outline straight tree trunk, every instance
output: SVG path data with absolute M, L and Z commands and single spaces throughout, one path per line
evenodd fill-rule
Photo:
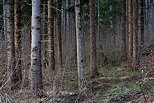
M 95 0 L 89 0 L 90 14 L 90 64 L 91 76 L 94 77 L 98 76 L 99 74 L 97 68 L 97 64 L 96 59 L 97 61 L 96 56 L 96 41 L 95 26 Z
M 7 37 L 6 33 L 7 35 L 7 7 L 6 2 L 7 1 L 3 0 L 3 31 L 4 29 L 3 36 L 4 40 L 6 40 L 6 35 Z
M 77 60 L 78 74 L 78 82 L 79 90 L 83 90 L 82 89 L 84 85 L 83 86 L 84 82 L 84 72 L 83 57 L 83 48 L 82 45 L 83 47 L 82 42 L 83 37 L 82 39 L 83 35 L 82 37 L 81 24 L 81 17 L 80 13 L 81 15 L 80 5 L 81 7 L 80 0 L 75 0 L 75 12 L 76 26 L 76 36 L 77 50 Z
M 14 28 L 15 32 L 14 30 L 15 42 L 15 58 L 16 56 L 15 60 L 16 58 L 15 62 L 16 64 L 12 77 L 13 75 L 14 88 L 22 86 L 21 85 L 22 79 L 22 75 L 21 60 L 21 26 L 22 28 L 21 19 L 21 14 L 22 16 L 21 11 L 21 2 L 23 1 L 19 0 L 15 0 L 14 11 L 14 26 L 15 30 Z
M 7 51 L 8 49 L 7 54 L 7 69 L 10 73 L 11 71 L 11 89 L 14 89 L 12 88 L 15 82 L 14 81 L 14 77 L 13 75 L 15 71 L 14 67 L 15 69 L 15 53 L 14 38 L 14 1 L 12 0 L 7 0 L 7 8 L 8 6 L 7 11 L 8 15 L 7 16 Z
M 81 9 L 80 7 L 81 11 L 81 25 L 82 29 L 83 41 L 83 46 L 85 46 L 85 18 L 84 20 L 85 16 L 85 10 L 84 5 L 81 5 Z
M 32 24 L 31 22 L 32 28 L 32 32 L 31 36 L 32 34 L 31 47 L 31 86 L 34 97 L 36 97 L 40 96 L 41 93 L 43 88 L 42 81 L 42 75 L 41 60 L 41 38 L 40 23 L 40 5 L 41 1 L 39 0 L 32 0 Z
M 47 2 L 45 1 L 43 1 L 43 7 L 42 14 L 43 12 L 42 17 L 41 23 L 42 25 L 42 31 L 41 29 L 42 33 L 41 31 L 42 35 L 42 39 L 41 37 L 42 43 L 42 52 L 41 56 L 42 54 L 41 60 L 42 64 L 42 68 L 47 68 L 48 60 L 47 61 L 48 56 L 47 58 L 48 54 L 47 50 L 48 46 L 47 39 L 48 34 L 47 36 L 47 31 L 46 26 L 47 28 L 46 23 L 47 25 L 46 20 L 46 6 Z
M 48 50 L 49 54 L 49 61 L 48 59 L 49 63 L 49 67 L 51 70 L 55 70 L 55 65 L 54 50 L 54 33 L 53 31 L 54 27 L 53 29 L 54 24 L 54 20 L 53 16 L 54 14 L 52 8 L 51 10 L 51 6 L 53 6 L 53 0 L 48 0 L 48 28 L 49 42 L 49 52 Z
M 66 0 L 66 6 L 65 4 L 66 8 L 65 12 L 66 10 L 65 19 L 65 30 L 66 28 L 65 32 L 65 36 L 66 40 L 65 39 L 66 43 L 66 47 L 68 44 L 68 40 L 67 40 L 69 33 L 69 17 L 68 8 L 69 8 L 68 4 L 69 4 L 68 0 Z
M 141 37 L 140 42 L 141 48 L 144 44 L 144 18 L 145 14 L 144 16 L 145 10 L 145 0 L 140 0 L 141 14 L 140 13 L 141 26 L 141 36 L 140 39 Z
M 140 31 L 138 39 L 138 46 L 139 44 L 138 49 L 138 54 L 139 52 L 138 57 L 138 63 L 140 63 L 141 53 L 143 51 L 144 43 L 144 31 L 145 27 L 144 29 L 145 25 L 145 19 L 144 21 L 145 17 L 145 8 L 146 4 L 145 6 L 146 1 L 144 0 L 140 0 L 139 4 L 140 6 L 139 5 L 140 9 L 139 7 L 140 13 L 139 15 L 141 16 L 139 17 L 140 29 L 139 27 Z
M 127 59 L 127 53 L 126 48 L 127 50 L 126 45 L 126 0 L 121 0 L 121 38 L 122 36 L 121 43 L 121 61 L 125 62 Z
M 132 60 L 133 48 L 133 20 L 132 22 L 133 18 L 133 13 L 132 0 L 129 0 L 128 3 L 128 61 L 131 67 Z
M 59 11 L 57 9 L 57 14 L 56 12 L 57 16 L 57 21 L 58 29 L 57 27 L 58 39 L 58 47 L 57 50 L 58 48 L 57 54 L 58 52 L 58 64 L 59 68 L 62 68 L 62 41 L 61 28 L 61 11 Z M 60 10 L 61 10 L 62 0 L 57 0 L 57 8 Z
M 112 48 L 114 48 L 116 47 L 116 39 L 115 41 L 116 36 L 115 25 L 113 16 L 111 16 L 110 19 L 110 24 L 111 30 L 112 42 L 113 40 L 112 44 Z M 115 55 L 115 50 L 113 49 L 112 53 L 113 52 L 112 54 L 113 56 L 112 60 L 115 61 L 116 60 Z M 110 4 L 110 11 L 112 11 L 114 9 L 112 4 L 111 6 Z
M 101 43 L 101 39 L 100 26 L 100 1 L 98 1 L 97 4 L 98 8 L 97 6 L 97 13 L 98 11 L 97 17 L 98 15 L 97 20 L 98 18 L 97 23 L 97 32 L 98 36 L 99 48 Z
M 139 52 L 138 54 L 138 46 L 139 48 L 138 41 L 138 15 L 137 15 L 138 13 L 138 9 L 137 4 L 138 4 L 138 0 L 133 0 L 133 20 L 132 18 L 133 24 L 133 56 L 132 60 L 133 58 L 132 65 L 134 68 L 137 68 L 139 63 L 138 56 Z

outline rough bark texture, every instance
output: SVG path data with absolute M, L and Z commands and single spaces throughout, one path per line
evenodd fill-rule
M 97 14 L 98 12 L 97 17 L 97 29 L 98 41 L 100 47 L 101 44 L 101 39 L 100 26 L 100 1 L 97 1 Z
M 111 31 L 112 38 L 111 36 L 112 40 L 112 47 L 113 49 L 116 45 L 116 33 L 115 28 L 114 17 L 112 15 L 110 18 L 110 26 L 112 33 Z M 114 57 L 116 57 L 115 50 L 112 50 L 113 53 L 111 54 L 113 55 L 112 59 L 114 62 L 116 58 Z M 111 12 L 113 9 L 114 11 L 114 6 L 112 5 L 111 4 L 109 8 Z
M 82 89 L 84 85 L 83 86 L 84 78 L 84 73 L 83 58 L 83 50 L 82 52 L 83 48 L 82 41 L 83 38 L 81 28 L 81 17 L 80 4 L 80 0 L 75 0 L 75 12 L 76 26 L 76 35 L 77 49 L 77 60 L 78 74 L 78 84 L 80 91 Z
M 68 42 L 67 38 L 69 33 L 68 34 L 69 28 L 69 15 L 68 11 L 67 11 L 69 7 L 68 4 L 68 0 L 66 0 L 66 1 L 65 5 L 66 3 L 65 8 L 65 42 L 66 40 L 65 45 L 67 45 L 67 40 Z
M 144 44 L 144 20 L 145 6 L 145 1 L 144 0 L 140 0 L 141 13 L 140 17 L 141 23 L 141 35 L 140 39 L 141 37 L 140 41 L 140 45 L 143 46 Z
M 85 10 L 84 5 L 81 5 L 80 10 L 81 8 L 81 28 L 82 26 L 81 30 L 82 28 L 83 41 L 83 46 L 85 46 L 85 41 L 86 43 L 85 38 L 85 18 L 84 20 L 85 16 Z
M 15 32 L 14 30 L 15 42 L 15 58 L 16 56 L 15 60 L 15 64 L 16 64 L 14 71 L 12 75 L 14 84 L 13 88 L 19 87 L 21 86 L 22 76 L 21 60 L 21 26 L 22 28 L 21 19 L 21 14 L 22 16 L 21 11 L 21 2 L 23 1 L 19 0 L 15 0 L 14 11 L 14 28 Z
M 121 0 L 121 38 L 122 36 L 121 40 L 122 38 L 121 43 L 121 61 L 125 62 L 127 60 L 127 56 L 126 45 L 126 0 Z
M 57 50 L 58 48 L 57 54 L 58 52 L 57 56 L 58 54 L 58 64 L 59 68 L 62 68 L 62 41 L 61 28 L 61 12 L 57 10 L 57 14 L 56 12 L 57 16 L 57 21 L 58 29 L 57 27 L 58 39 L 58 47 Z M 62 0 L 57 0 L 57 7 L 60 11 L 61 10 Z
M 3 0 L 3 31 L 4 29 L 3 36 L 4 40 L 6 40 L 6 35 L 7 37 L 6 33 L 7 35 L 7 7 L 6 2 L 7 1 Z
M 133 13 L 132 0 L 129 0 L 128 3 L 128 61 L 130 65 L 132 62 L 133 47 L 132 49 L 133 46 L 133 20 L 132 22 L 133 18 Z
M 54 22 L 53 14 L 54 16 L 53 11 L 51 8 L 52 4 L 53 4 L 53 0 L 48 0 L 48 28 L 49 42 L 49 52 L 48 50 L 49 54 L 49 61 L 48 59 L 49 63 L 49 67 L 51 70 L 55 70 L 55 65 L 54 50 L 54 37 L 53 28 L 54 24 L 53 20 Z
M 7 55 L 7 67 L 8 73 L 11 72 L 11 89 L 14 89 L 12 88 L 14 84 L 14 78 L 12 74 L 16 71 L 14 71 L 15 69 L 14 70 L 15 66 L 15 60 L 14 56 L 15 58 L 15 54 L 14 39 L 14 17 L 13 19 L 14 15 L 14 1 L 12 0 L 7 0 L 7 8 L 8 6 L 7 13 L 8 13 L 7 18 L 7 50 L 8 48 Z
M 48 41 L 47 43 L 48 38 L 47 29 L 46 30 L 47 26 L 46 19 L 47 21 L 46 16 L 47 8 L 46 10 L 47 5 L 45 4 L 47 4 L 46 0 L 44 0 L 43 3 L 42 9 L 43 7 L 42 12 L 42 18 L 41 22 L 42 26 L 41 24 L 42 28 L 41 29 L 42 37 L 41 35 L 42 39 L 41 37 L 42 43 L 41 51 L 42 49 L 41 56 L 42 54 L 41 60 L 42 64 L 42 68 L 47 68 L 48 62 L 47 57 L 48 59 L 48 50 L 47 52 L 48 48 L 47 50 L 48 46 Z
M 99 73 L 98 73 L 96 61 L 96 41 L 95 26 L 95 0 L 89 0 L 90 14 L 90 66 L 91 76 L 94 77 L 98 76 Z
M 138 20 L 137 13 L 138 15 L 138 10 L 137 3 L 138 5 L 138 0 L 133 0 L 133 20 L 132 18 L 133 24 L 133 56 L 132 60 L 133 58 L 132 65 L 135 69 L 137 67 L 139 63 L 138 58 L 138 53 L 139 55 L 138 50 L 138 46 L 139 48 L 138 41 Z
M 32 0 L 32 24 L 31 22 L 32 26 L 32 33 L 31 48 L 31 80 L 32 84 L 31 82 L 32 91 L 34 96 L 37 97 L 41 94 L 43 86 L 42 85 L 42 76 L 41 61 L 41 39 L 40 24 L 40 2 L 41 4 L 40 0 Z

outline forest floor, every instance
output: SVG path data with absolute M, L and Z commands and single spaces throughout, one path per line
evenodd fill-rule
M 90 78 L 87 73 L 86 76 L 85 86 L 82 91 L 78 92 L 77 81 L 77 72 L 75 68 L 73 69 L 64 68 L 66 69 L 60 69 L 55 72 L 50 73 L 48 69 L 43 70 L 43 74 L 44 94 L 46 95 L 39 100 L 37 101 L 43 101 L 43 103 L 154 103 L 154 61 L 152 56 L 145 56 L 140 62 L 140 67 L 142 67 L 138 70 L 134 70 L 131 68 L 127 68 L 124 66 L 108 66 L 99 69 L 100 74 L 98 78 Z M 10 92 L 8 88 L 7 84 L 6 73 L 6 69 L 2 69 L 2 67 L 0 67 L 1 72 L 0 73 L 0 103 L 33 103 L 39 103 L 36 101 L 32 101 L 30 93 L 30 87 L 28 82 L 25 83 L 21 90 L 19 90 L 13 93 Z M 3 98 L 8 100 L 5 100 L 2 102 Z M 8 101 L 13 101 L 11 102 L 6 102 Z

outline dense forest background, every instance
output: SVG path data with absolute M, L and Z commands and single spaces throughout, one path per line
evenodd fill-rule
M 0 0 L 0 103 L 153 103 L 154 101 L 154 0 Z

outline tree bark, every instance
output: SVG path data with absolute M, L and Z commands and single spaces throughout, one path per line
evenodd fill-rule
M 7 8 L 8 6 L 7 11 L 8 15 L 7 16 L 7 67 L 8 73 L 11 72 L 11 89 L 14 89 L 12 88 L 14 84 L 14 79 L 13 74 L 15 71 L 15 57 L 14 59 L 15 55 L 15 51 L 14 40 L 14 1 L 12 0 L 7 0 Z
M 51 10 L 51 6 L 53 6 L 53 0 L 48 0 L 48 28 L 49 42 L 49 52 L 48 50 L 49 54 L 49 61 L 48 59 L 49 63 L 49 67 L 51 70 L 55 70 L 55 65 L 54 50 L 54 34 L 53 30 L 54 22 L 54 17 L 53 19 L 54 15 L 53 17 L 54 14 L 52 8 Z
M 82 36 L 83 40 L 82 39 L 83 43 L 83 49 L 85 46 L 85 41 L 86 43 L 85 36 L 85 29 L 86 31 L 85 26 L 85 7 L 84 6 L 86 5 L 81 5 L 81 9 L 80 7 L 81 11 L 81 26 L 82 32 L 83 38 Z M 84 51 L 83 54 L 84 56 Z
M 138 0 L 133 0 L 133 20 L 132 18 L 133 24 L 133 56 L 132 60 L 133 58 L 132 65 L 134 68 L 137 68 L 139 63 L 138 56 L 139 52 L 138 54 L 138 46 L 139 48 L 138 41 L 138 15 L 137 15 L 138 13 L 138 9 L 137 4 L 138 4 Z
M 83 47 L 82 43 L 83 35 L 82 37 L 81 24 L 81 17 L 80 13 L 81 15 L 80 5 L 81 7 L 80 0 L 75 0 L 75 12 L 76 26 L 76 36 L 77 50 L 77 60 L 78 74 L 78 82 L 79 90 L 81 90 L 82 89 L 84 85 L 83 86 L 84 80 L 84 73 L 83 58 L 83 49 L 82 45 Z
M 34 97 L 36 97 L 40 96 L 41 93 L 43 88 L 42 81 L 42 75 L 41 60 L 41 38 L 40 23 L 40 2 L 41 4 L 40 0 L 32 0 L 32 24 L 31 22 L 32 26 L 32 33 L 31 48 L 31 82 L 32 82 L 31 84 L 32 90 Z
M 58 52 L 57 50 L 58 56 L 58 64 L 59 68 L 62 68 L 62 41 L 61 28 L 61 12 L 62 11 L 58 11 L 58 9 L 56 15 L 57 13 L 57 22 L 58 28 L 57 27 L 58 38 Z M 57 0 L 57 8 L 60 10 L 61 10 L 62 0 Z
M 47 29 L 45 28 L 47 28 L 46 24 L 47 26 L 46 19 L 46 9 L 47 11 L 46 6 L 47 2 L 45 1 L 43 1 L 43 5 L 42 9 L 43 7 L 42 14 L 42 18 L 41 22 L 42 26 L 41 24 L 42 28 L 42 31 L 41 29 L 42 32 L 41 31 L 42 34 L 42 39 L 41 37 L 42 43 L 42 52 L 41 56 L 42 54 L 41 60 L 42 64 L 42 68 L 47 68 L 48 60 L 47 61 L 48 55 L 48 50 L 47 52 L 48 45 L 47 41 L 48 37 L 47 33 Z
M 3 0 L 3 31 L 4 29 L 3 36 L 4 40 L 6 40 L 6 35 L 7 37 L 6 33 L 7 35 L 7 7 L 6 2 L 7 1 Z
M 145 12 L 145 1 L 144 0 L 140 0 L 141 14 L 140 13 L 141 26 L 141 33 L 140 42 L 141 48 L 144 44 L 144 18 L 145 14 L 144 16 Z
M 131 67 L 132 60 L 133 48 L 133 20 L 132 22 L 133 18 L 133 13 L 132 0 L 129 0 L 128 3 L 128 61 Z
M 96 41 L 95 26 L 95 0 L 89 0 L 90 14 L 90 64 L 91 76 L 94 77 L 98 76 L 99 74 L 97 68 L 97 64 L 96 59 L 97 61 L 96 56 Z
M 121 41 L 121 61 L 125 62 L 127 60 L 127 56 L 126 45 L 126 0 L 121 0 L 121 38 L 122 36 Z
M 13 80 L 14 84 L 13 88 L 20 87 L 21 85 L 22 79 L 22 75 L 21 60 L 21 27 L 22 29 L 21 18 L 22 13 L 21 10 L 21 2 L 23 1 L 19 0 L 15 0 L 14 11 L 14 28 L 15 32 L 14 30 L 15 42 L 15 58 L 16 56 L 15 60 L 16 58 L 15 63 L 16 64 L 12 77 L 13 75 Z
M 66 3 L 65 8 L 66 6 L 65 11 L 65 43 L 66 41 L 65 45 L 67 46 L 68 44 L 68 40 L 67 40 L 69 33 L 69 17 L 68 8 L 69 8 L 68 4 L 69 4 L 68 0 L 66 0 Z

